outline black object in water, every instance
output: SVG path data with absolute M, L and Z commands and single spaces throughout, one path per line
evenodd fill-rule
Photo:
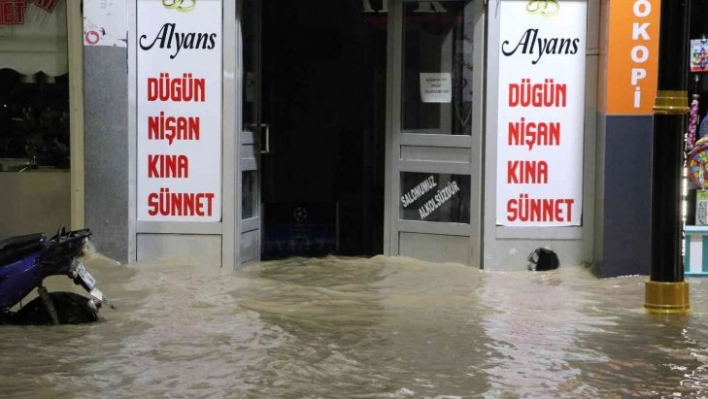
M 541 271 L 554 270 L 558 268 L 560 264 L 557 254 L 551 249 L 547 247 L 539 247 L 532 251 L 527 258 L 527 266 L 529 271 Z

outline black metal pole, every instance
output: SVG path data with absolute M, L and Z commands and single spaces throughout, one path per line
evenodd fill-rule
M 662 0 L 659 45 L 658 91 L 654 110 L 652 196 L 651 281 L 647 282 L 645 307 L 649 310 L 658 313 L 684 313 L 690 309 L 688 302 L 688 287 L 684 280 L 683 264 L 681 254 L 681 193 L 683 162 L 683 131 L 685 115 L 689 112 L 687 90 L 689 31 L 689 16 L 690 0 Z

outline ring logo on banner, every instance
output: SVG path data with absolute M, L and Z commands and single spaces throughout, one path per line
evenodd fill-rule
M 527 11 L 532 14 L 539 14 L 545 16 L 553 16 L 559 13 L 559 3 L 555 0 L 529 0 L 526 6 Z
M 196 5 L 196 0 L 162 0 L 162 4 L 165 8 L 169 9 L 173 9 L 184 12 L 188 12 L 194 9 Z
M 84 36 L 85 42 L 86 43 L 90 45 L 95 45 L 100 41 L 103 36 L 105 36 L 105 30 L 101 28 L 101 33 L 95 30 L 90 30 L 86 32 Z

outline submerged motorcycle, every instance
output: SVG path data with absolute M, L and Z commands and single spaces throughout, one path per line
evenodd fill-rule
M 67 231 L 63 227 L 51 239 L 41 233 L 13 237 L 0 242 L 0 324 L 38 325 L 47 324 L 75 324 L 95 322 L 99 320 L 98 311 L 104 305 L 114 308 L 103 294 L 96 286 L 96 280 L 77 258 L 84 251 L 92 232 L 88 229 Z M 87 292 L 88 296 L 62 291 L 49 292 L 42 283 L 46 277 L 64 274 Z M 21 301 L 36 289 L 38 296 L 22 306 Z

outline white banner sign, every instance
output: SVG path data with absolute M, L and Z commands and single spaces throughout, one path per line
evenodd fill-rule
M 180 1 L 138 0 L 137 5 L 137 163 L 138 185 L 137 190 L 138 220 L 155 221 L 221 221 L 221 174 L 222 144 L 221 123 L 222 99 L 222 0 Z
M 501 17 L 499 58 L 497 184 L 497 225 L 516 226 L 580 226 L 582 219 L 583 151 L 586 44 L 586 1 L 534 1 L 502 0 L 500 13 Z

